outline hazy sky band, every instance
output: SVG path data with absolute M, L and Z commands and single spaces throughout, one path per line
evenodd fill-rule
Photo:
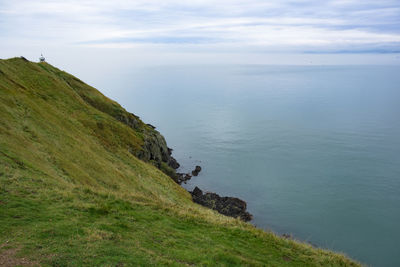
M 334 53 L 350 52 L 361 53 L 391 53 L 400 51 L 400 1 L 356 1 L 352 0 L 326 1 L 260 1 L 256 0 L 238 1 L 188 1 L 187 5 L 179 1 L 127 1 L 123 0 L 111 1 L 67 1 L 23 1 L 0 1 L 0 27 L 2 43 L 32 41 L 47 41 L 57 44 L 77 46 L 126 47 L 145 43 L 169 46 L 176 44 L 204 46 L 216 51 L 227 46 L 232 52 L 236 48 L 241 51 L 246 47 L 250 50 L 257 50 Z

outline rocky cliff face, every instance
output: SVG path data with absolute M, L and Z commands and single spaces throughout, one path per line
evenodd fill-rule
M 171 156 L 172 152 L 172 149 L 168 148 L 165 138 L 150 124 L 145 124 L 139 117 L 132 113 L 128 112 L 116 102 L 109 99 L 102 95 L 96 90 L 86 85 L 80 80 L 73 76 L 61 71 L 58 71 L 58 76 L 61 76 L 66 83 L 87 103 L 97 109 L 109 115 L 133 129 L 142 142 L 140 150 L 136 147 L 128 147 L 129 152 L 141 159 L 150 162 L 172 178 L 177 182 L 177 176 L 175 170 L 181 165 Z
M 156 131 L 154 126 L 148 125 L 141 125 L 138 117 L 131 113 L 125 112 L 127 113 L 114 117 L 118 120 L 122 122 L 132 128 L 136 130 L 141 130 L 143 141 L 142 150 L 138 151 L 131 151 L 133 154 L 143 160 L 152 162 L 159 168 L 161 168 L 161 164 L 164 163 L 169 167 L 175 169 L 179 168 L 179 163 L 171 155 L 173 150 L 168 147 L 164 137 L 157 131 Z
M 168 148 L 165 138 L 156 130 L 154 126 L 148 124 L 144 124 L 139 117 L 133 114 L 126 111 L 122 108 L 113 113 L 108 113 L 112 116 L 119 121 L 125 124 L 139 133 L 142 138 L 143 143 L 140 150 L 129 148 L 130 153 L 145 161 L 149 161 L 158 168 L 160 169 L 176 181 L 176 174 L 175 169 L 179 168 L 179 164 L 176 159 L 172 157 L 172 149 Z M 107 110 L 103 110 L 101 111 L 107 112 Z

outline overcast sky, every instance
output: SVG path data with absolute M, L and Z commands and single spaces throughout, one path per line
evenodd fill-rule
M 71 62 L 77 58 L 119 60 L 124 58 L 142 63 L 166 64 L 173 63 L 223 63 L 304 64 L 308 63 L 355 64 L 400 64 L 400 0 L 335 0 L 317 1 L 293 0 L 289 1 L 277 0 L 262 1 L 256 0 L 177 1 L 173 0 L 115 0 L 111 1 L 73 0 L 54 1 L 48 0 L 0 0 L 0 58 L 4 58 L 23 55 L 36 61 L 41 52 L 56 62 Z

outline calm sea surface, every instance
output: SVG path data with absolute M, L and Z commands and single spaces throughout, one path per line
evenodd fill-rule
M 192 179 L 185 187 L 190 190 L 195 186 L 224 195 L 237 196 L 247 201 L 249 210 L 254 216 L 253 223 L 261 228 L 268 229 L 280 234 L 290 233 L 297 239 L 309 242 L 317 246 L 343 252 L 356 259 L 373 266 L 400 266 L 400 67 L 391 66 L 170 66 L 166 67 L 148 67 L 110 74 L 97 82 L 96 86 L 146 122 L 153 124 L 165 136 L 170 147 L 174 148 L 174 155 L 182 165 L 182 171 L 189 171 L 196 165 L 201 165 L 203 169 L 199 176 Z

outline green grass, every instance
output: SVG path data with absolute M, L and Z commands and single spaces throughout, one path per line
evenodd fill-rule
M 315 248 L 309 245 L 281 238 L 269 232 L 265 232 L 239 220 L 227 217 L 193 203 L 189 194 L 169 177 L 150 163 L 140 160 L 128 151 L 133 150 L 139 155 L 143 149 L 144 137 L 151 130 L 137 117 L 128 113 L 119 105 L 76 78 L 45 63 L 32 63 L 19 58 L 0 60 L 0 252 L 10 249 L 19 249 L 15 257 L 25 257 L 44 266 L 118 266 L 149 265 L 258 266 L 358 266 L 359 264 L 340 254 Z M 133 116 L 138 122 L 134 129 L 116 120 L 117 116 Z

